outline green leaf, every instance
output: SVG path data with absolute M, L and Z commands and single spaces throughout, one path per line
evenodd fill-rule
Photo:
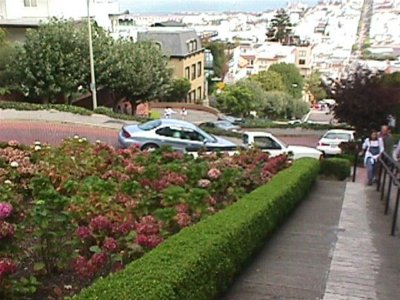
M 91 252 L 96 253 L 101 253 L 101 249 L 98 245 L 93 245 L 95 246 L 91 246 L 89 249 Z
M 34 271 L 40 271 L 44 269 L 45 268 L 45 264 L 42 262 L 36 262 L 33 267 Z

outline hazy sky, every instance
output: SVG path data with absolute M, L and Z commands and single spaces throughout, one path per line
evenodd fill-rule
M 129 9 L 131 13 L 165 12 L 196 11 L 226 11 L 230 10 L 235 11 L 250 11 L 254 12 L 277 8 L 286 6 L 288 0 L 119 0 L 121 10 Z M 315 4 L 318 0 L 302 0 L 303 3 Z

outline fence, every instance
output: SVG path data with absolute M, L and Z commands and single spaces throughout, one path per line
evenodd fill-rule
M 400 164 L 394 160 L 385 153 L 383 153 L 379 159 L 379 166 L 377 186 L 377 191 L 380 191 L 381 194 L 380 199 L 385 201 L 385 208 L 384 212 L 387 216 L 389 212 L 391 198 L 393 189 L 397 189 L 394 205 L 392 222 L 391 231 L 391 235 L 395 235 L 396 228 L 397 224 L 397 218 L 399 209 L 400 191 L 400 183 L 399 179 L 400 169 Z M 389 185 L 386 187 L 387 183 Z

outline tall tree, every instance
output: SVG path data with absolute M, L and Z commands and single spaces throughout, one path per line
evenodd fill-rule
M 259 82 L 262 87 L 265 91 L 272 91 L 276 90 L 279 91 L 286 91 L 286 87 L 284 83 L 281 75 L 277 72 L 270 70 L 266 70 L 268 71 L 262 71 L 257 74 L 251 76 L 250 79 Z
M 271 119 L 280 118 L 284 117 L 289 118 L 293 117 L 300 118 L 309 110 L 309 105 L 305 102 L 300 99 L 296 99 L 286 92 L 280 91 L 270 91 L 266 93 L 262 105 L 261 115 L 267 116 Z
M 179 102 L 183 100 L 184 100 L 191 88 L 191 84 L 189 80 L 186 78 L 174 78 L 170 83 L 167 88 L 166 94 L 162 97 L 164 101 L 171 102 Z
M 27 31 L 25 43 L 18 50 L 18 54 L 12 64 L 14 79 L 19 89 L 30 98 L 41 101 L 45 103 L 53 102 L 57 99 L 63 99 L 65 103 L 69 103 L 76 96 L 88 88 L 89 69 L 89 62 L 87 58 L 89 57 L 88 43 L 85 35 L 86 29 L 83 23 L 78 23 L 62 20 L 55 20 L 47 24 L 43 24 L 37 29 Z M 101 43 L 105 49 L 108 42 L 100 41 L 101 37 L 107 38 L 100 28 L 94 28 L 94 44 Z
M 277 41 L 283 43 L 283 42 L 288 40 L 292 29 L 291 30 L 292 25 L 290 21 L 290 17 L 284 9 L 281 9 L 276 12 L 275 16 L 271 19 L 270 27 L 268 29 L 267 34 L 267 38 L 272 41 Z
M 232 85 L 229 85 L 222 91 L 216 95 L 216 98 L 219 109 L 224 112 L 232 114 L 238 116 L 245 116 L 249 114 L 253 110 L 257 111 L 261 105 L 263 99 L 261 98 L 265 97 L 265 93 L 261 86 L 257 82 L 253 82 L 249 80 L 242 80 Z
M 281 63 L 273 64 L 269 69 L 269 71 L 273 71 L 277 73 L 282 77 L 284 85 L 285 85 L 287 90 L 289 94 L 296 98 L 301 98 L 304 82 L 304 80 L 300 73 L 298 68 L 293 64 Z
M 228 65 L 229 61 L 229 56 L 227 52 L 229 48 L 229 46 L 227 43 L 219 41 L 214 41 L 207 43 L 203 46 L 206 48 L 210 50 L 213 57 L 213 66 L 214 76 L 215 76 L 222 79 L 220 80 L 223 81 L 225 76 L 229 69 Z
M 9 69 L 7 67 L 11 60 L 12 61 L 15 54 L 15 50 L 14 46 L 8 43 L 6 39 L 6 35 L 5 31 L 0 28 L 0 96 L 9 92 L 9 85 L 11 84 L 10 79 Z
M 135 43 L 125 40 L 118 40 L 113 48 L 113 52 L 107 60 L 99 75 L 102 81 L 118 95 L 121 97 L 125 97 L 131 102 L 134 112 L 137 105 L 148 100 L 153 100 L 166 93 L 171 77 L 171 70 L 167 68 L 168 58 L 164 56 L 159 47 L 154 43 L 148 41 Z
M 345 85 L 339 85 L 336 89 L 336 99 L 337 105 L 334 111 L 336 117 L 339 121 L 348 123 L 356 128 L 357 132 L 364 134 L 373 129 L 379 129 L 381 125 L 387 123 L 387 117 L 391 114 L 393 114 L 395 109 L 400 106 L 400 86 L 387 86 L 381 82 L 382 77 L 367 72 L 357 71 Z
M 319 101 L 317 100 L 325 99 L 327 96 L 326 90 L 324 89 L 321 78 L 321 74 L 318 72 L 313 72 L 306 80 L 306 88 L 308 92 L 310 92 L 313 97 L 313 100 Z

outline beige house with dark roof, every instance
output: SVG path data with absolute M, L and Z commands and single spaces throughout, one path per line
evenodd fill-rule
M 152 27 L 147 32 L 138 32 L 138 41 L 149 40 L 153 41 L 159 44 L 164 54 L 170 57 L 169 66 L 173 72 L 173 76 L 177 78 L 187 78 L 191 83 L 191 89 L 187 95 L 186 102 L 191 103 L 201 103 L 207 94 L 205 87 L 204 64 L 204 48 L 202 47 L 200 38 L 196 34 L 195 30 L 183 27 Z

